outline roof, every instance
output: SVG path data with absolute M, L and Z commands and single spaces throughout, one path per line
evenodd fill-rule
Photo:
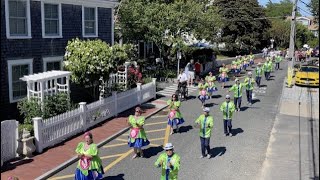
M 47 1 L 51 1 L 64 4 L 80 5 L 89 6 L 94 6 L 108 8 L 113 8 L 120 4 L 118 0 L 31 0 L 34 1 L 42 1 L 46 2 Z
M 71 74 L 71 72 L 67 71 L 57 71 L 53 70 L 55 71 L 49 71 L 36 74 L 28 75 L 21 78 L 19 78 L 23 81 L 30 81 L 34 82 L 39 81 L 45 81 L 60 78 L 61 78 L 72 75 Z

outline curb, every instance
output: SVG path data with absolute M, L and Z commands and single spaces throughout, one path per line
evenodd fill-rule
M 38 177 L 34 180 L 42 180 L 50 178 L 52 176 L 63 169 L 70 165 L 74 163 L 78 160 L 77 156 L 74 157 L 70 159 L 53 169 Z M 130 129 L 130 127 L 127 127 L 119 131 L 110 137 L 109 137 L 97 144 L 98 149 L 99 148 L 115 139 Z M 162 105 L 165 107 L 162 107 L 153 112 L 145 117 L 147 119 L 149 118 L 160 111 L 161 111 L 167 107 L 169 105 Z

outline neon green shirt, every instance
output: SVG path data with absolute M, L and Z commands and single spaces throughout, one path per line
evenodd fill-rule
M 199 133 L 200 137 L 204 138 L 208 138 L 211 137 L 211 134 L 213 126 L 214 120 L 212 116 L 207 116 L 206 118 L 204 114 L 203 114 L 201 115 L 200 115 L 198 119 L 195 122 L 195 123 L 200 125 L 200 128 Z
M 244 81 L 244 83 L 246 87 L 247 90 L 253 90 L 254 88 L 254 86 L 255 80 L 251 77 L 252 78 L 246 77 Z
M 225 103 L 224 101 L 220 107 L 220 110 L 223 114 L 223 119 L 231 120 L 232 118 L 233 112 L 234 112 L 236 108 L 235 109 L 235 104 L 232 102 L 230 101 L 228 104 L 225 100 Z
M 141 116 L 136 120 L 134 116 L 132 115 L 129 116 L 129 121 L 128 121 L 130 125 L 134 128 L 138 128 L 139 126 L 142 127 L 145 123 L 145 117 Z M 135 142 L 135 140 L 136 138 L 140 138 L 145 140 L 147 139 L 146 134 L 143 128 L 141 129 L 140 129 L 138 134 L 135 139 L 134 137 L 133 139 L 130 135 L 129 138 L 131 143 Z M 131 132 L 133 130 L 130 130 L 130 134 Z
M 166 153 L 162 153 L 158 158 L 155 163 L 154 165 L 157 167 L 161 167 L 162 171 L 161 172 L 161 180 L 166 180 L 166 170 L 169 169 L 169 180 L 177 180 L 178 178 L 178 172 L 180 168 L 180 156 L 176 153 L 175 153 L 172 155 L 170 160 L 172 167 L 168 167 L 168 158 L 169 158 L 167 154 Z
M 235 84 L 229 89 L 229 91 L 233 91 L 234 93 L 234 97 L 239 98 L 237 97 L 242 97 L 242 93 L 244 85 L 243 83 L 239 83 L 239 85 Z

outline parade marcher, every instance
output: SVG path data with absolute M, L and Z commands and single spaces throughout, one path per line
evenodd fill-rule
M 190 60 L 190 61 L 186 66 L 186 67 L 188 71 L 188 79 L 189 77 L 188 82 L 188 86 L 190 86 L 194 84 L 195 75 L 195 71 L 194 60 Z
M 196 78 L 194 79 L 198 80 L 200 76 L 201 72 L 201 68 L 202 66 L 200 62 L 199 61 L 198 59 L 194 66 L 195 68 L 195 72 Z
M 181 113 L 179 109 L 181 105 L 181 103 L 178 99 L 177 95 L 175 94 L 173 94 L 171 100 L 168 100 L 167 103 L 169 110 L 168 121 L 168 125 L 170 125 L 170 134 L 173 134 L 173 130 L 174 126 L 176 126 L 176 130 L 178 133 L 179 129 L 179 125 L 185 122 L 184 121 L 184 120 Z
M 185 95 L 186 95 L 185 93 L 186 91 L 188 78 L 186 73 L 185 73 L 183 69 L 182 70 L 181 68 L 180 73 L 177 80 L 178 82 L 178 87 L 179 91 L 181 91 L 183 98 L 186 99 Z
M 143 152 L 141 148 L 150 144 L 149 140 L 148 140 L 144 129 L 143 126 L 145 123 L 145 117 L 141 116 L 142 111 L 140 107 L 136 107 L 135 110 L 135 115 L 130 115 L 127 122 L 128 122 L 128 124 L 131 128 L 129 135 L 128 142 L 129 147 L 133 147 L 134 149 L 134 153 L 135 153 L 132 159 L 135 159 L 137 156 L 138 158 L 138 153 L 140 153 L 140 157 L 143 157 Z
M 216 81 L 216 77 L 214 76 L 213 75 L 211 71 L 210 70 L 208 77 L 207 75 L 205 79 L 207 88 L 208 96 L 210 98 L 211 98 L 213 94 L 213 92 L 217 91 L 217 88 L 214 82 Z
M 263 70 L 265 75 L 266 80 L 269 80 L 272 69 L 272 61 L 270 64 L 271 59 L 269 58 L 267 58 L 267 60 L 264 64 L 263 66 Z
M 232 136 L 232 120 L 233 112 L 234 112 L 236 108 L 234 103 L 230 101 L 230 95 L 226 95 L 226 101 L 222 103 L 221 107 L 220 105 L 220 110 L 223 114 L 224 128 L 224 132 L 225 136 Z
M 254 59 L 255 57 L 252 53 L 252 51 L 249 56 L 248 55 L 250 67 L 252 67 L 253 64 L 254 66 Z
M 204 107 L 205 101 L 209 99 L 208 95 L 207 94 L 207 87 L 208 89 L 207 85 L 209 85 L 203 81 L 205 80 L 201 79 L 198 85 L 199 93 L 198 99 L 200 100 L 202 104 L 202 108 Z
M 199 134 L 200 136 L 201 150 L 202 156 L 201 154 L 200 158 L 207 156 L 207 158 L 211 158 L 210 147 L 210 142 L 211 132 L 213 127 L 214 121 L 213 117 L 210 114 L 209 116 L 210 109 L 207 107 L 203 109 L 204 113 L 205 114 L 200 115 L 196 121 L 195 122 L 195 127 L 200 129 Z M 207 155 L 206 155 L 206 151 L 207 151 Z
M 91 133 L 89 132 L 84 133 L 85 142 L 80 142 L 77 146 L 76 150 L 74 151 L 77 153 L 79 160 L 75 174 L 75 180 L 93 180 L 102 179 L 103 177 L 104 172 L 101 159 L 100 159 L 99 155 L 99 151 L 97 145 L 93 143 L 93 137 Z
M 167 143 L 164 148 L 164 149 L 166 152 L 161 154 L 156 161 L 154 165 L 157 167 L 162 169 L 161 173 L 161 177 L 160 180 L 177 180 L 178 178 L 178 174 L 180 167 L 180 156 L 176 153 L 174 151 L 174 147 L 171 143 Z
M 278 54 L 275 58 L 275 62 L 276 64 L 275 69 L 278 70 L 280 69 L 280 64 L 282 60 L 282 57 Z
M 220 74 L 219 76 L 220 80 L 221 83 L 222 81 L 222 89 L 224 89 L 225 83 L 225 81 L 226 83 L 228 79 L 228 75 L 227 74 L 229 70 L 224 63 L 223 63 L 219 70 Z
M 252 74 L 251 72 L 248 72 L 248 77 L 245 78 L 244 83 L 246 87 L 246 91 L 247 101 L 249 105 L 252 105 L 252 94 L 254 87 L 255 80 L 253 79 Z
M 259 62 L 255 70 L 255 76 L 256 82 L 258 87 L 260 88 L 261 84 L 262 72 L 263 74 L 263 68 L 261 67 L 261 63 Z
M 262 50 L 263 54 L 263 58 L 266 58 L 268 54 L 268 49 L 266 47 Z
M 242 92 L 244 87 L 244 84 L 240 83 L 239 79 L 237 79 L 235 80 L 236 84 L 233 85 L 228 91 L 228 92 L 233 91 L 234 93 L 234 103 L 236 107 L 237 111 L 240 111 L 241 107 L 242 96 Z
M 242 64 L 241 57 L 240 55 L 236 61 L 236 67 L 235 76 L 238 76 L 236 77 L 240 76 L 240 75 L 242 68 Z
M 245 71 L 246 71 L 247 68 L 249 64 L 248 60 L 248 56 L 246 55 L 242 57 L 242 66 Z

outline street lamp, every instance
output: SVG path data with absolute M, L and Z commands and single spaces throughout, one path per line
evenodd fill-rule
M 180 62 L 180 61 L 182 57 L 180 49 L 178 52 L 177 50 L 177 57 L 178 61 L 177 70 L 177 78 L 179 76 Z
M 274 39 L 272 39 L 270 40 L 271 44 L 271 49 L 273 49 L 273 47 Z

